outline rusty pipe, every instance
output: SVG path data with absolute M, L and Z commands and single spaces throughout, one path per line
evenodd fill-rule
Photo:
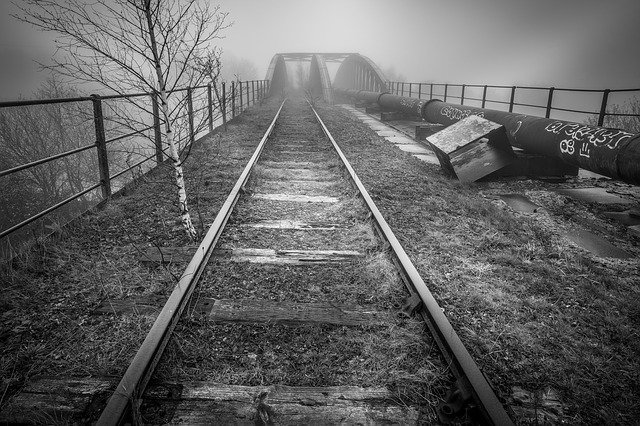
M 620 130 L 528 115 L 448 103 L 437 100 L 422 100 L 383 93 L 378 93 L 377 103 L 382 106 L 407 113 L 424 119 L 429 122 L 442 124 L 447 126 L 471 115 L 476 115 L 505 126 L 511 145 L 522 149 L 530 153 L 559 158 L 569 164 L 636 185 L 640 185 L 640 135 Z M 341 94 L 362 99 L 360 91 L 347 91 L 336 90 Z M 365 97 L 372 99 L 374 92 L 368 92 Z

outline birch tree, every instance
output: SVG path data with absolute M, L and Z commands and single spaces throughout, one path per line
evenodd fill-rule
M 190 240 L 196 236 L 189 212 L 181 158 L 174 136 L 176 120 L 182 113 L 184 102 L 175 98 L 174 89 L 199 85 L 207 75 L 191 63 L 195 57 L 201 56 L 228 26 L 226 22 L 227 13 L 221 12 L 218 6 L 212 7 L 207 0 L 24 0 L 19 18 L 41 29 L 55 34 L 58 50 L 52 59 L 52 65 L 44 65 L 73 82 L 98 84 L 111 93 L 123 95 L 135 92 L 152 92 L 159 99 L 162 122 L 162 137 L 173 165 L 181 222 Z M 137 108 L 152 113 L 149 103 L 142 98 L 127 98 Z M 135 122 L 136 116 L 128 117 Z

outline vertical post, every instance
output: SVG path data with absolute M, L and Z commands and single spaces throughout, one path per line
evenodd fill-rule
M 447 94 L 448 88 L 448 84 L 445 84 L 444 93 L 444 102 L 448 101 L 447 100 Z
M 226 83 L 222 81 L 222 98 L 221 111 L 223 122 L 224 127 L 225 131 L 227 129 L 226 108 Z
M 545 118 L 549 118 L 550 117 L 551 109 L 552 105 L 553 95 L 555 89 L 554 87 L 550 87 L 549 89 L 548 100 L 546 109 Z
M 511 90 L 509 106 L 509 111 L 510 113 L 513 112 L 515 96 L 516 88 L 516 86 L 512 86 Z
M 252 105 L 255 105 L 255 81 L 252 80 L 251 82 L 252 94 Z
M 404 92 L 405 82 L 402 82 L 401 91 L 401 96 L 404 96 Z
M 462 85 L 461 94 L 461 105 L 464 105 L 464 100 L 466 85 L 464 84 Z
M 156 161 L 159 165 L 163 160 L 161 129 L 159 110 L 157 95 L 154 91 L 151 95 L 152 102 L 152 106 L 154 125 L 155 146 L 156 156 Z
M 421 99 L 422 95 L 422 83 L 418 83 L 418 99 Z
M 487 89 L 488 87 L 486 84 L 483 89 L 482 103 L 481 106 L 483 108 L 485 108 L 486 102 Z
M 408 96 L 411 97 L 412 95 L 412 84 L 410 81 L 409 86 L 409 92 Z
M 187 87 L 188 115 L 189 125 L 190 139 L 190 143 L 194 143 L 195 139 L 194 120 L 193 100 L 192 91 L 193 90 L 191 87 Z
M 605 117 L 606 115 L 606 111 L 610 89 L 606 89 L 603 93 L 602 101 L 598 119 L 598 126 L 603 126 Z
M 232 119 L 235 118 L 236 114 L 236 87 L 235 82 L 232 81 L 232 85 L 231 87 L 232 91 L 232 95 L 231 99 L 232 103 Z
M 213 132 L 213 105 L 212 94 L 211 90 L 212 90 L 211 84 L 207 84 L 208 107 L 208 115 L 209 133 Z
M 111 190 L 109 168 L 107 151 L 106 146 L 106 140 L 104 126 L 104 120 L 102 108 L 102 102 L 99 95 L 91 95 L 93 105 L 94 123 L 96 138 L 96 143 L 98 164 L 100 177 L 102 188 L 102 195 L 105 199 L 111 197 Z
M 242 114 L 243 110 L 243 91 L 242 82 L 240 81 L 238 81 L 239 99 L 239 114 Z
M 429 99 L 433 99 L 433 83 L 430 83 L 430 92 Z

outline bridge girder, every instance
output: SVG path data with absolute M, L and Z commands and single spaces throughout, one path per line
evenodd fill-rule
M 328 53 L 310 52 L 291 52 L 289 53 L 278 53 L 274 55 L 268 69 L 266 78 L 270 83 L 269 95 L 280 93 L 288 87 L 289 81 L 286 66 L 286 61 L 305 62 L 310 62 L 309 86 L 314 96 L 322 96 L 326 102 L 333 103 L 333 88 L 378 91 L 384 92 L 388 90 L 387 81 L 384 75 L 377 65 L 366 56 L 355 53 L 340 53 L 332 52 Z M 328 62 L 341 63 L 333 82 L 331 81 L 326 64 Z
M 387 79 L 377 65 L 366 56 L 354 53 L 343 60 L 334 78 L 333 87 L 343 89 L 365 90 L 372 91 L 384 92 L 388 91 Z
M 327 103 L 332 104 L 333 102 L 333 92 L 329 74 L 326 64 L 324 54 L 313 54 L 311 61 L 309 77 L 309 88 L 314 97 L 322 97 Z

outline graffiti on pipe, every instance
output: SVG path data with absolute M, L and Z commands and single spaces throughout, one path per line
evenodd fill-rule
M 633 134 L 625 131 L 613 129 L 601 128 L 574 123 L 569 123 L 561 121 L 556 121 L 546 126 L 545 130 L 551 133 L 569 137 L 560 141 L 560 152 L 571 155 L 575 154 L 575 142 L 581 142 L 581 146 L 579 152 L 579 156 L 590 157 L 590 152 L 592 147 L 598 148 L 605 147 L 613 150 L 618 148 L 621 142 L 631 138 Z
M 475 115 L 484 118 L 484 112 L 476 112 L 472 110 L 464 110 L 449 106 L 446 106 L 440 110 L 440 114 L 452 120 L 460 120 L 470 116 L 471 115 Z

